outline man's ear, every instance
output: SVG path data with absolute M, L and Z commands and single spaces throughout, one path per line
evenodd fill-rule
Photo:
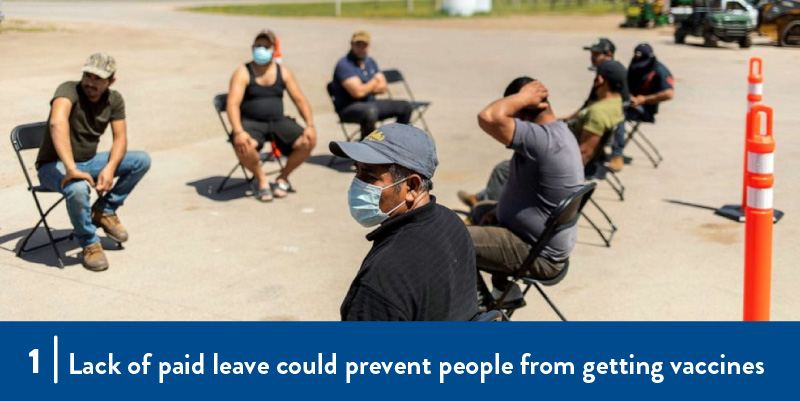
M 116 77 L 112 77 L 109 81 L 109 86 L 110 86 L 115 83 L 116 79 Z
M 405 196 L 405 200 L 408 202 L 414 202 L 420 192 L 420 188 L 421 186 L 422 180 L 420 176 L 416 174 L 411 174 L 406 181 L 407 187 L 408 185 L 408 190 Z

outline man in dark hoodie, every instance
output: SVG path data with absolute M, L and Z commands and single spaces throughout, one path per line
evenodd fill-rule
M 674 80 L 669 70 L 656 59 L 653 49 L 648 43 L 641 43 L 634 49 L 634 56 L 628 69 L 628 85 L 630 92 L 630 106 L 626 111 L 626 119 L 634 121 L 655 122 L 655 116 L 658 112 L 659 103 L 670 100 L 674 97 Z

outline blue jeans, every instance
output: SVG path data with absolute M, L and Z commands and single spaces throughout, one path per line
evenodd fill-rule
M 74 229 L 74 235 L 80 246 L 87 247 L 99 241 L 96 232 L 96 227 L 91 220 L 91 205 L 90 200 L 92 189 L 88 182 L 84 180 L 74 180 L 67 183 L 63 189 L 60 184 L 66 173 L 63 163 L 59 161 L 42 164 L 38 170 L 38 174 L 41 185 L 64 195 L 68 214 Z M 114 214 L 144 175 L 149 170 L 151 162 L 148 153 L 141 151 L 128 151 L 123 158 L 113 176 L 119 177 L 112 189 L 97 201 L 96 208 L 103 210 L 105 213 Z M 88 173 L 96 180 L 100 172 L 108 165 L 109 152 L 100 152 L 89 160 L 76 163 L 78 170 Z
M 626 134 L 624 121 L 614 128 L 615 131 L 613 135 L 612 148 L 612 156 L 623 156 L 623 149 L 625 145 L 625 138 Z M 646 112 L 643 107 L 639 106 L 640 107 L 628 107 L 624 109 L 625 118 L 627 121 L 654 122 L 654 116 Z

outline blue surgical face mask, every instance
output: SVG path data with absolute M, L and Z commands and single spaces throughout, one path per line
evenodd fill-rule
M 388 212 L 385 213 L 380 210 L 380 199 L 382 191 L 395 186 L 407 180 L 408 177 L 385 187 L 381 187 L 366 183 L 355 176 L 348 191 L 348 203 L 351 215 L 358 223 L 365 227 L 371 227 L 380 224 L 389 218 L 390 214 L 399 208 L 405 202 L 402 202 Z
M 253 58 L 255 63 L 259 65 L 265 65 L 269 63 L 272 59 L 273 55 L 273 49 L 264 47 L 261 46 L 253 48 Z

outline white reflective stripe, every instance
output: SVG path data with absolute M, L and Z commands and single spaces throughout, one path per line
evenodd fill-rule
M 748 171 L 752 173 L 763 174 L 774 174 L 774 153 L 769 153 L 765 154 L 761 153 L 748 152 Z
M 748 187 L 747 190 L 747 207 L 755 209 L 760 209 L 764 210 L 773 208 L 773 188 L 763 189 L 759 189 Z
M 754 84 L 750 82 L 748 90 L 748 94 L 753 94 L 762 95 L 763 93 L 763 84 L 759 83 Z

